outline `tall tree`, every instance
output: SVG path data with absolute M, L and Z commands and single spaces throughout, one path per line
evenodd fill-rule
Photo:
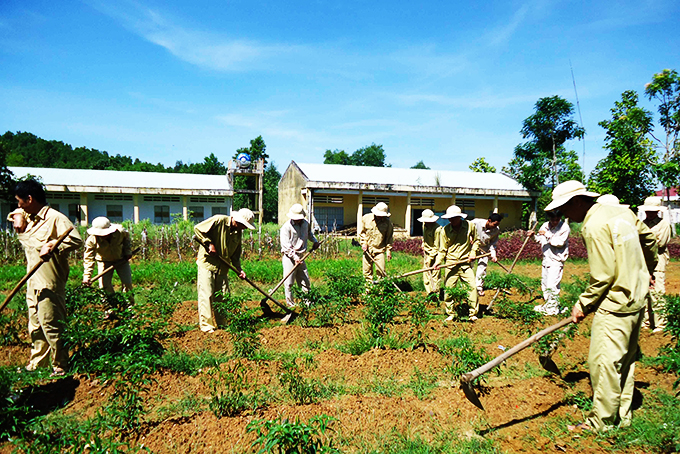
M 496 168 L 492 166 L 486 161 L 484 157 L 478 157 L 469 167 L 473 172 L 484 173 L 496 173 Z
M 343 150 L 339 150 L 337 149 L 332 152 L 329 148 L 324 154 L 324 164 L 330 164 L 351 165 L 350 160 L 350 156 Z
M 551 182 L 551 187 L 555 187 L 560 181 L 558 164 L 565 151 L 564 145 L 566 141 L 574 139 L 581 139 L 585 133 L 584 129 L 577 125 L 573 118 L 573 104 L 558 96 L 540 98 L 535 105 L 535 113 L 524 120 L 521 132 L 523 138 L 529 140 L 515 147 L 513 160 L 509 163 L 510 167 L 509 173 L 529 190 L 541 191 L 549 178 Z
M 629 90 L 621 94 L 621 101 L 615 102 L 615 107 L 611 109 L 612 118 L 598 123 L 606 130 L 605 147 L 609 152 L 607 156 L 598 162 L 590 177 L 589 186 L 598 192 L 615 194 L 623 203 L 638 206 L 654 189 L 654 183 L 652 171 L 650 164 L 654 161 L 655 153 L 652 142 L 648 137 L 652 130 L 653 124 L 651 113 L 638 105 L 638 96 L 635 91 Z
M 669 197 L 669 187 L 677 186 L 680 178 L 680 143 L 679 139 L 680 129 L 680 77 L 676 70 L 665 69 L 660 73 L 654 74 L 652 81 L 645 86 L 645 93 L 650 100 L 656 99 L 658 103 L 659 123 L 665 131 L 665 139 L 657 138 L 651 131 L 650 134 L 664 152 L 655 166 L 657 178 L 666 190 L 667 197 Z
M 13 173 L 8 169 L 6 164 L 7 158 L 7 152 L 0 139 L 0 200 L 3 200 L 12 202 L 14 201 L 12 195 L 13 193 L 14 177 Z
M 268 160 L 269 156 L 266 152 L 266 145 L 264 140 L 261 135 L 250 141 L 250 146 L 246 148 L 241 148 L 236 151 L 233 157 L 235 160 L 239 153 L 249 154 L 253 163 L 260 159 L 264 159 L 265 170 L 263 178 L 263 221 L 271 222 L 276 220 L 278 213 L 278 182 L 281 176 L 276 167 L 272 165 L 268 165 Z M 235 209 L 247 207 L 255 211 L 259 208 L 255 204 L 255 198 L 253 194 L 234 194 L 233 205 Z M 253 177 L 235 176 L 234 189 L 255 189 L 255 181 Z
M 423 161 L 424 160 L 420 160 L 420 161 L 410 168 L 413 169 L 430 169 L 430 167 L 426 166 Z

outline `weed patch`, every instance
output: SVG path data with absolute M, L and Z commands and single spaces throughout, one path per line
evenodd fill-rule
M 327 433 L 331 430 L 330 425 L 335 419 L 327 415 L 321 415 L 310 418 L 306 423 L 299 420 L 291 421 L 284 419 L 268 420 L 254 420 L 247 425 L 247 432 L 254 432 L 258 438 L 253 442 L 252 447 L 259 447 L 257 454 L 272 453 L 280 453 L 312 454 L 325 453 L 329 454 L 340 453 L 333 445 Z

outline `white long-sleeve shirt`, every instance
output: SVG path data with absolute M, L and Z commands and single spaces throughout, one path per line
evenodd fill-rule
M 550 262 L 565 262 L 569 255 L 568 246 L 568 239 L 570 232 L 569 225 L 562 219 L 552 230 L 546 221 L 539 230 L 546 232 L 543 234 L 535 234 L 535 240 L 541 244 L 543 255 L 543 260 Z
M 310 238 L 313 243 L 318 242 L 312 231 L 309 222 L 303 219 L 301 223 L 297 225 L 290 220 L 286 221 L 281 227 L 280 232 L 281 252 L 286 256 L 293 260 L 299 260 L 306 251 L 307 249 L 307 243 Z

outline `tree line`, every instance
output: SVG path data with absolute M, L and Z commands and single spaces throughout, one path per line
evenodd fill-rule
M 174 166 L 165 166 L 160 163 L 152 163 L 120 154 L 113 155 L 93 148 L 81 147 L 74 148 L 69 144 L 55 140 L 46 140 L 28 132 L 13 133 L 9 131 L 0 136 L 0 197 L 12 201 L 11 195 L 15 179 L 21 175 L 13 176 L 8 167 L 27 167 L 156 172 L 219 175 L 226 175 L 227 166 L 213 153 L 205 157 L 202 162 L 187 164 L 177 160 Z M 269 161 L 269 156 L 266 152 L 266 145 L 261 135 L 251 141 L 248 147 L 240 148 L 233 153 L 232 160 L 241 152 L 248 153 L 253 161 L 264 159 L 265 165 L 263 196 L 263 218 L 265 222 L 275 222 L 278 215 L 278 182 L 281 176 L 274 164 Z M 249 194 L 235 194 L 233 202 L 234 207 L 246 207 L 256 210 L 254 195 Z M 254 189 L 254 178 L 237 177 L 234 185 L 234 189 Z

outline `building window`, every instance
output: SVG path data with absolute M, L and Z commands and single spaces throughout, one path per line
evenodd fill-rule
M 228 208 L 224 206 L 215 206 L 213 207 L 212 208 L 212 214 L 213 216 L 219 214 L 228 215 L 229 213 Z
M 195 203 L 213 203 L 224 204 L 225 202 L 225 198 L 221 197 L 190 197 L 190 202 Z
M 81 214 L 80 205 L 78 204 L 73 203 L 68 205 L 68 216 L 71 221 L 75 224 L 79 224 L 81 220 Z
M 389 201 L 390 201 L 389 197 L 384 197 L 366 196 L 362 196 L 362 204 L 366 205 L 370 205 L 373 206 L 380 202 L 383 202 L 389 205 Z
M 203 220 L 204 220 L 204 207 L 202 206 L 190 206 L 188 207 L 190 220 L 194 222 L 199 222 Z
M 344 212 L 343 207 L 316 207 L 314 210 L 314 217 L 321 231 L 328 232 L 339 230 L 343 227 L 344 219 Z
M 313 198 L 313 203 L 318 204 L 342 204 L 343 202 L 343 196 L 318 195 L 314 195 Z
M 144 201 L 151 202 L 155 201 L 156 202 L 160 201 L 165 202 L 180 202 L 180 197 L 178 196 L 144 196 Z
M 133 200 L 133 196 L 131 195 L 115 194 L 95 194 L 94 196 L 94 200 L 124 201 L 131 201 Z
M 170 223 L 170 210 L 169 206 L 154 206 L 154 223 L 159 224 L 166 224 Z
M 411 201 L 411 206 L 426 207 L 434 208 L 434 199 L 432 198 L 412 198 Z
M 107 216 L 112 223 L 115 222 L 119 223 L 123 221 L 123 205 L 106 205 Z

